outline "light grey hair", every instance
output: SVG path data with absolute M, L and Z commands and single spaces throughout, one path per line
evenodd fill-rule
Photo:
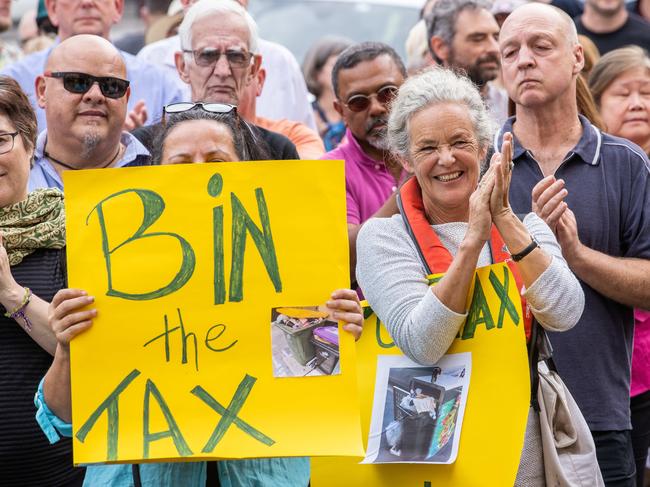
M 440 103 L 454 103 L 466 106 L 473 126 L 475 136 L 481 149 L 489 148 L 496 127 L 476 86 L 466 77 L 455 73 L 451 70 L 439 67 L 434 67 L 409 78 L 400 88 L 397 96 L 392 104 L 388 124 L 388 139 L 392 151 L 402 157 L 410 160 L 410 149 L 409 124 L 411 119 L 415 114 L 429 106 Z
M 463 10 L 475 10 L 484 9 L 490 12 L 493 4 L 492 0 L 438 0 L 434 5 L 430 15 L 427 20 L 427 29 L 429 49 L 431 49 L 430 43 L 430 39 L 435 36 L 439 37 L 449 46 L 451 46 L 456 30 L 456 22 L 459 15 Z M 431 53 L 437 61 L 435 54 L 432 50 Z
M 200 0 L 192 5 L 186 13 L 178 31 L 182 50 L 192 50 L 192 28 L 195 22 L 207 16 L 214 15 L 235 14 L 243 18 L 246 22 L 249 32 L 248 50 L 253 53 L 258 53 L 258 31 L 257 24 L 247 11 L 235 0 Z

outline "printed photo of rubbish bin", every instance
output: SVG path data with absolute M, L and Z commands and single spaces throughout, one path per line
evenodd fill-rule
M 313 345 L 310 340 L 312 336 L 314 328 L 321 326 L 329 314 L 316 310 L 310 310 L 302 308 L 279 308 L 275 310 L 279 313 L 273 324 L 284 332 L 287 343 L 295 360 L 301 365 L 305 365 L 314 358 L 316 354 Z

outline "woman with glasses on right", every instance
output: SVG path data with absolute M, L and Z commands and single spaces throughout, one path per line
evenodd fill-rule
M 606 54 L 594 65 L 589 78 L 589 86 L 608 132 L 614 135 L 626 138 L 638 145 L 646 154 L 650 155 L 650 58 L 647 52 L 638 46 L 631 46 L 611 51 Z M 637 309 L 635 315 L 634 346 L 632 360 L 631 391 L 631 400 L 632 442 L 636 466 L 636 476 L 637 486 L 643 487 L 646 461 L 650 444 L 650 311 Z
M 468 318 L 467 297 L 477 268 L 506 261 L 521 292 L 522 309 L 528 307 L 543 329 L 560 332 L 572 328 L 581 316 L 584 305 L 584 295 L 577 279 L 570 271 L 552 231 L 538 216 L 529 212 L 522 221 L 512 211 L 508 198 L 512 169 L 512 134 L 504 133 L 502 153 L 495 154 L 485 175 L 479 178 L 493 136 L 493 126 L 486 106 L 477 88 L 469 79 L 442 68 L 433 68 L 410 78 L 403 84 L 392 105 L 388 126 L 388 136 L 392 149 L 399 157 L 406 170 L 414 174 L 399 190 L 400 213 L 389 218 L 372 218 L 364 224 L 358 236 L 356 276 L 369 304 L 386 327 L 395 343 L 403 353 L 417 363 L 428 366 L 434 365 L 447 351 Z M 531 407 L 528 417 L 525 441 L 515 485 L 529 487 L 545 485 L 543 457 L 539 417 Z M 443 277 L 432 287 L 426 276 L 443 273 Z M 525 322 L 528 337 L 531 323 Z

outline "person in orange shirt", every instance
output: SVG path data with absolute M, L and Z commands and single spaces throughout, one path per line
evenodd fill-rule
M 325 152 L 325 147 L 318 133 L 302 123 L 286 119 L 269 119 L 256 116 L 256 99 L 262 92 L 266 75 L 265 69 L 261 66 L 257 75 L 247 88 L 237 108 L 240 115 L 249 122 L 271 131 L 282 134 L 290 140 L 296 147 L 301 159 L 308 160 L 313 160 L 320 159 Z

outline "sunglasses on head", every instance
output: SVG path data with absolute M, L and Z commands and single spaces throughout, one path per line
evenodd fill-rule
M 116 99 L 120 98 L 124 96 L 129 86 L 129 81 L 114 77 L 107 76 L 105 77 L 98 77 L 84 73 L 76 72 L 57 72 L 45 71 L 44 77 L 57 78 L 63 79 L 63 85 L 66 90 L 72 93 L 79 94 L 84 94 L 89 91 L 95 82 L 98 83 L 101 93 L 106 97 Z
M 343 104 L 353 112 L 361 112 L 369 108 L 372 96 L 376 96 L 379 103 L 385 105 L 392 101 L 398 91 L 398 87 L 393 85 L 389 85 L 383 87 L 376 92 L 369 95 L 358 94 L 351 97 Z
M 235 105 L 216 103 L 190 102 L 179 102 L 166 105 L 163 110 L 163 123 L 165 123 L 166 115 L 181 113 L 197 108 L 210 113 L 232 114 L 236 114 L 237 110 Z
M 191 110 L 195 108 L 199 108 L 207 112 L 216 113 L 228 113 L 232 112 L 236 113 L 236 106 L 228 104 L 216 103 L 190 102 L 181 102 L 177 103 L 173 103 L 165 106 L 163 111 L 167 114 L 179 113 Z

